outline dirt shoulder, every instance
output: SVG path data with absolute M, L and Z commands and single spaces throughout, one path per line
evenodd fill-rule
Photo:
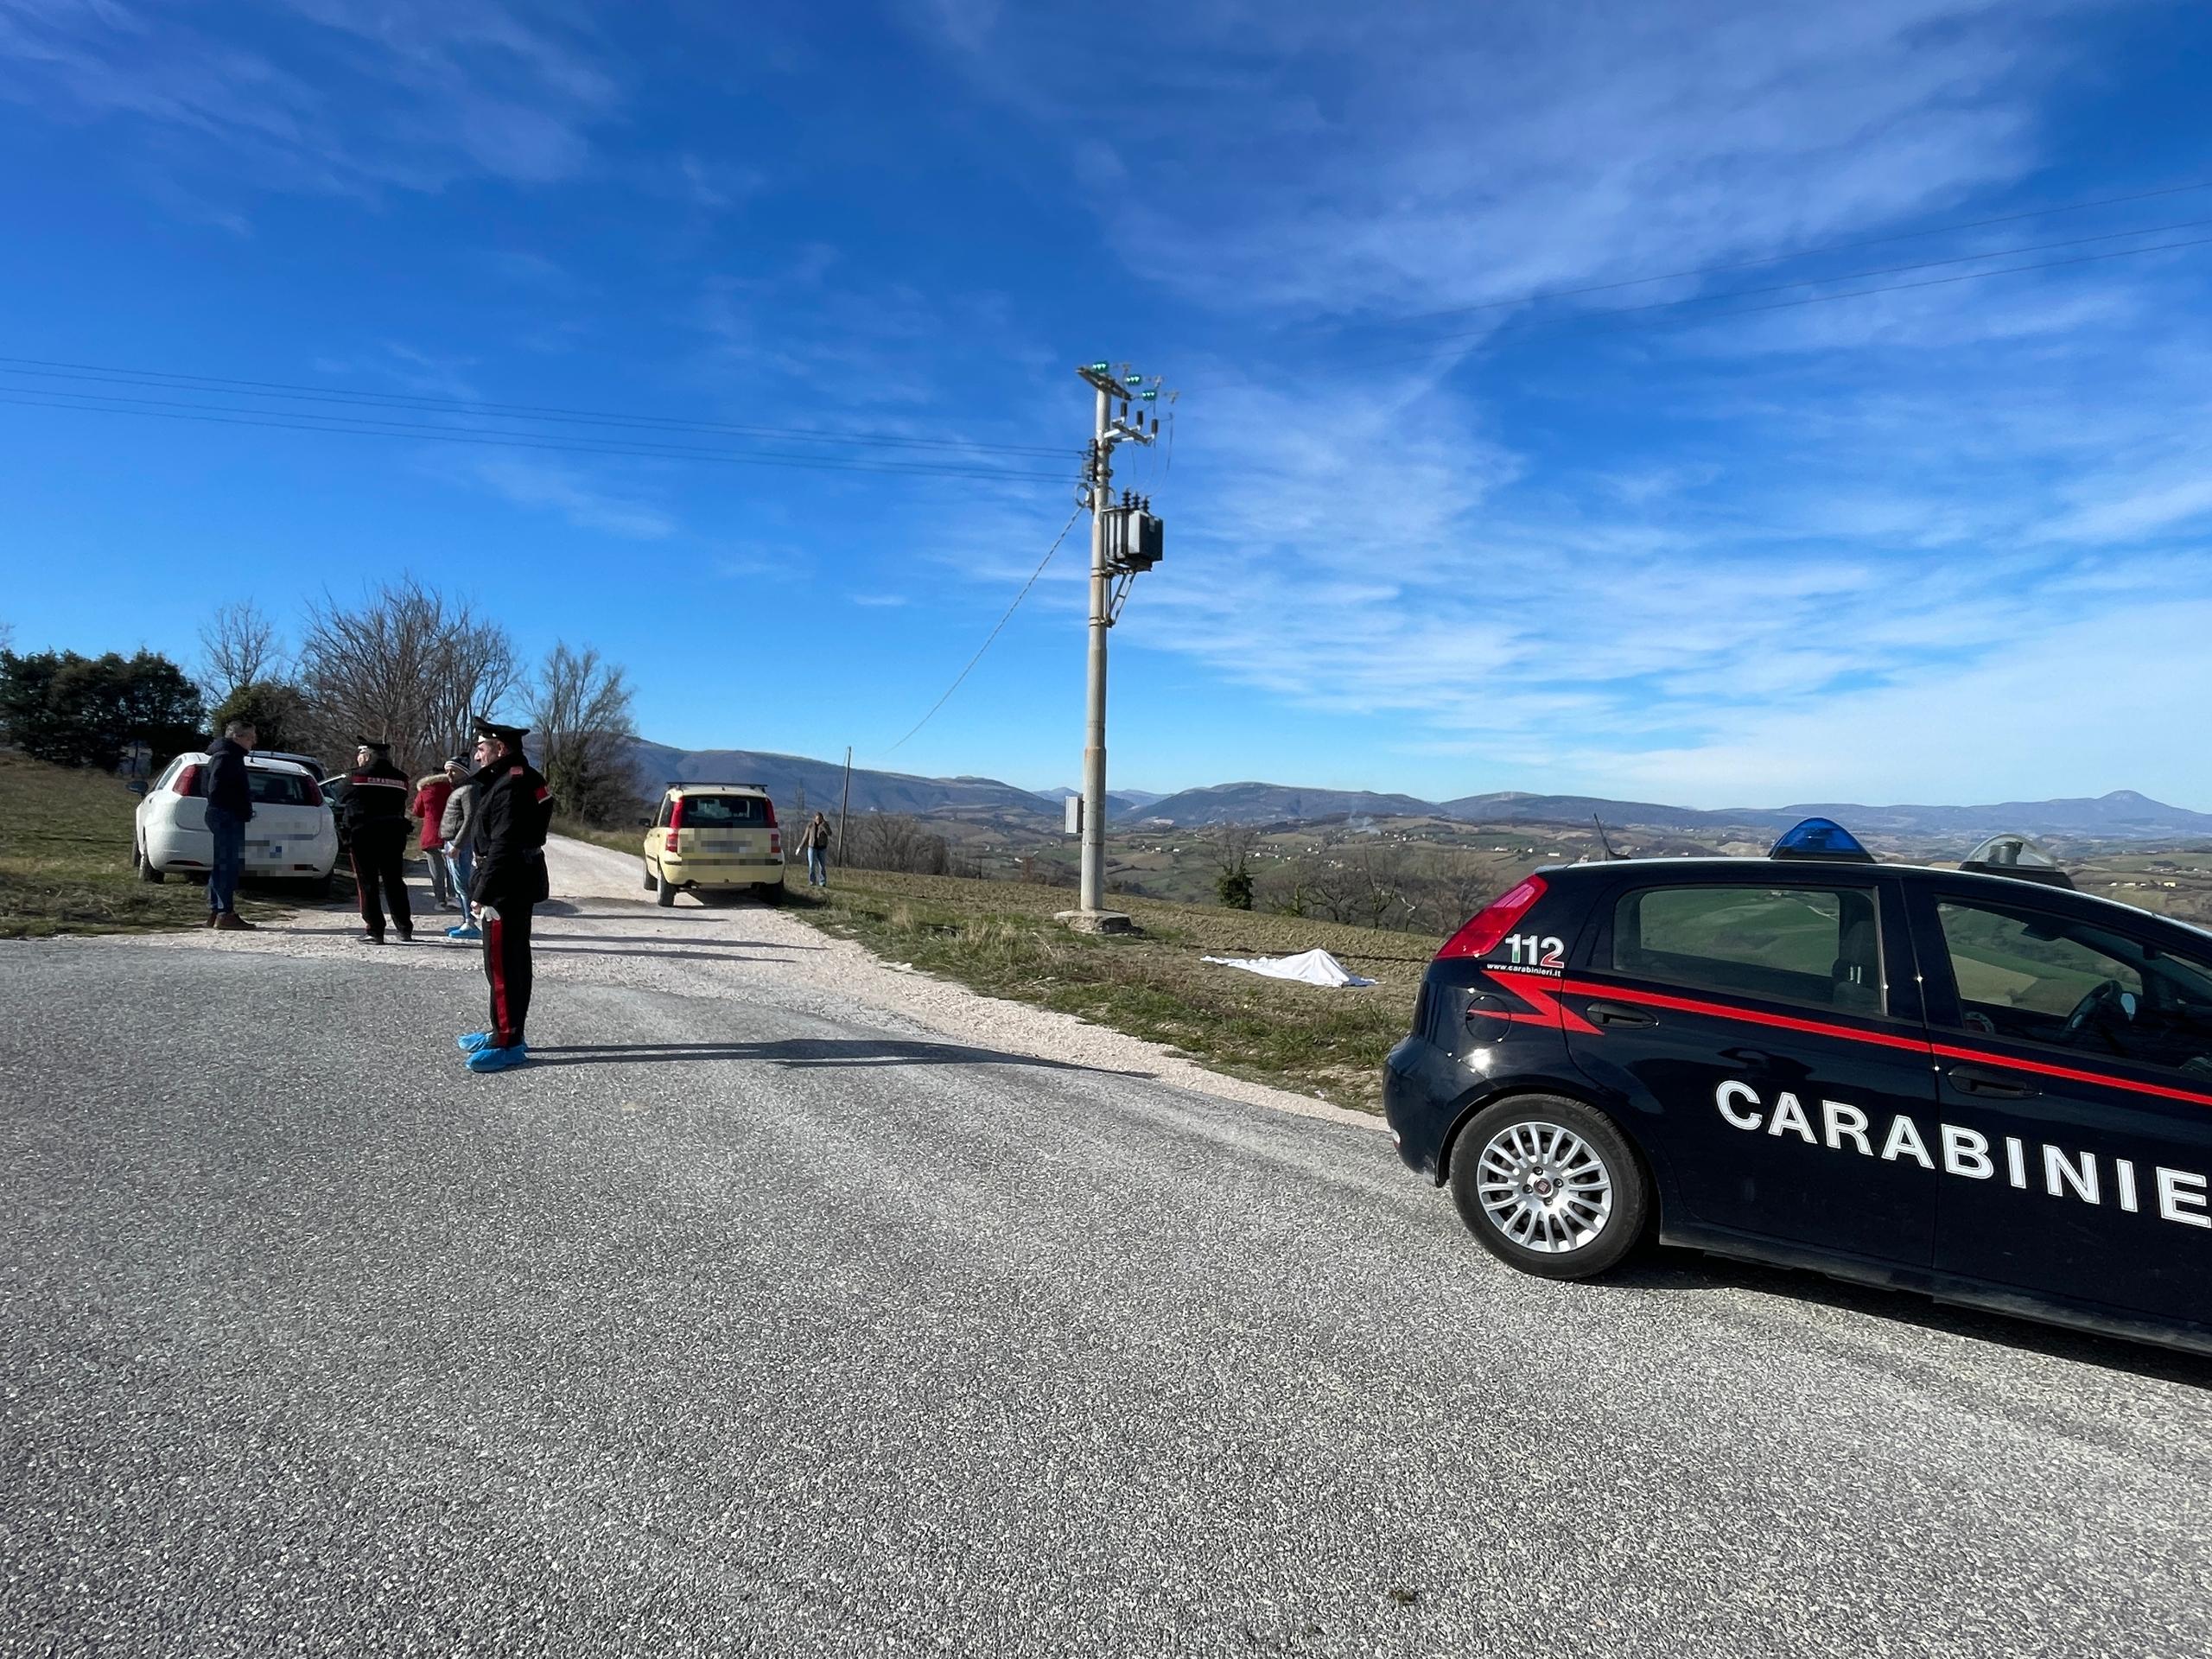
M 1377 1117 L 1300 1093 L 1214 1071 L 1167 1046 L 1033 1002 L 986 995 L 902 959 L 885 960 L 861 941 L 830 931 L 839 912 L 831 907 L 773 907 L 745 901 L 724 909 L 683 894 L 671 911 L 639 904 L 639 917 L 686 932 L 712 917 L 712 925 L 791 955 L 791 972 L 816 988 L 855 1005 L 891 1012 L 918 1026 L 971 1045 L 1114 1070 L 1146 1071 L 1174 1086 L 1300 1115 L 1380 1128 Z M 638 857 L 591 843 L 556 836 L 547 849 L 554 888 L 560 895 L 638 904 L 644 897 Z M 1235 969 L 1211 969 L 1208 972 L 1235 976 Z

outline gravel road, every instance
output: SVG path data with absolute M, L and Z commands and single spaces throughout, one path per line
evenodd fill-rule
M 560 902 L 541 917 L 535 1066 L 489 1078 L 463 1072 L 450 1038 L 481 1021 L 481 975 L 463 948 L 352 946 L 327 914 L 279 934 L 40 942 L 0 947 L 2 1021 L 0 1654 L 2204 1654 L 2212 1641 L 2212 1365 L 1789 1275 L 1665 1255 L 1604 1286 L 1552 1286 L 1497 1268 L 1373 1130 L 1296 1101 L 1200 1094 L 1147 1046 L 893 972 L 771 910 L 652 907 L 626 860 L 563 849 Z

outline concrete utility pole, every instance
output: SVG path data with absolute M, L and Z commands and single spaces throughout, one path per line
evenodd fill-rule
M 844 776 L 840 813 L 836 832 L 836 850 L 840 857 L 843 855 L 845 846 L 845 829 L 849 804 L 849 791 L 853 751 L 849 745 L 844 767 Z
M 1159 521 L 1132 499 L 1116 505 L 1110 493 L 1112 450 L 1120 442 L 1155 442 L 1159 432 L 1156 412 L 1147 432 L 1142 411 L 1129 424 L 1128 400 L 1156 401 L 1159 382 L 1144 390 L 1141 377 L 1123 370 L 1119 378 L 1102 361 L 1079 368 L 1077 373 L 1095 391 L 1094 435 L 1084 480 L 1093 516 L 1081 827 L 1080 911 L 1065 913 L 1075 925 L 1091 931 L 1116 931 L 1128 928 L 1128 918 L 1104 911 L 1105 836 L 1107 824 L 1105 727 L 1109 634 L 1135 574 L 1157 563 L 1162 548 Z

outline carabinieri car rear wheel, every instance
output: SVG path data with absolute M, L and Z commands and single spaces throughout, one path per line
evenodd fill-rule
M 1649 1182 L 1632 1149 L 1609 1120 L 1573 1101 L 1549 1096 L 1524 1096 L 1498 1103 L 1478 1115 L 1458 1135 L 1451 1156 L 1450 1185 L 1462 1218 L 1481 1243 L 1502 1260 L 1532 1274 L 1557 1279 L 1580 1279 L 1606 1271 L 1632 1250 L 1645 1233 L 1650 1202 Z

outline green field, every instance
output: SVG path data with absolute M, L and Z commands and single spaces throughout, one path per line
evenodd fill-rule
M 105 773 L 55 767 L 15 753 L 0 753 L 0 938 L 45 937 L 56 934 L 172 930 L 201 925 L 207 913 L 204 887 L 177 877 L 158 886 L 138 881 L 132 868 L 133 814 L 138 800 L 119 780 Z M 275 913 L 275 907 L 254 899 L 250 888 L 240 895 L 239 913 L 251 920 Z

